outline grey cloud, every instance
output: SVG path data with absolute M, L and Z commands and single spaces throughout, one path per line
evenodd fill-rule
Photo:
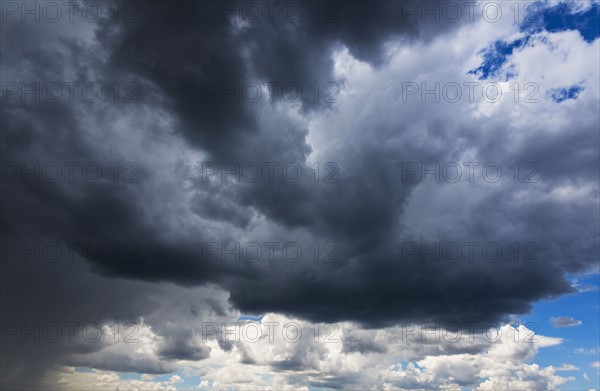
M 106 353 L 87 355 L 78 359 L 76 358 L 71 361 L 67 359 L 66 364 L 89 367 L 104 370 L 122 372 L 131 372 L 153 374 L 164 374 L 171 373 L 177 370 L 176 365 L 161 362 L 157 360 L 153 360 L 146 357 L 134 356 Z
M 374 341 L 370 339 L 366 338 L 357 337 L 350 335 L 344 338 L 343 342 L 344 346 L 342 351 L 348 353 L 358 352 L 363 354 L 374 353 L 384 353 L 388 350 L 385 346 L 378 344 Z
M 159 355 L 165 359 L 188 360 L 193 360 L 195 361 L 204 359 L 210 356 L 210 348 L 202 346 L 194 346 L 194 343 L 189 339 L 179 339 L 173 342 L 169 337 L 164 344 L 166 345 L 159 350 Z
M 582 321 L 575 319 L 571 317 L 561 316 L 558 317 L 552 317 L 551 316 L 550 321 L 553 327 L 558 328 L 567 327 L 571 327 L 580 326 L 582 323 Z
M 226 102 L 201 99 L 206 84 L 252 81 L 296 82 L 307 92 L 312 84 L 334 81 L 332 53 L 344 45 L 353 57 L 383 72 L 386 65 L 385 43 L 394 40 L 418 47 L 461 26 L 402 20 L 401 2 L 378 1 L 340 6 L 336 24 L 258 24 L 236 31 L 230 23 L 198 23 L 200 4 L 185 2 L 176 6 L 156 1 L 141 4 L 138 24 L 116 24 L 106 19 L 95 28 L 94 42 L 20 25 L 3 25 L 2 81 L 27 80 L 134 81 L 140 85 L 140 102 L 129 106 L 105 102 L 2 102 L 2 161 L 111 161 L 139 157 L 143 182 L 136 186 L 110 183 L 2 183 L 2 240 L 102 242 L 135 242 L 140 248 L 133 263 L 104 256 L 87 268 L 41 269 L 35 273 L 12 264 L 3 270 L 2 297 L 19 292 L 19 303 L 3 303 L 3 319 L 44 320 L 74 316 L 83 321 L 144 319 L 165 341 L 159 352 L 164 360 L 201 360 L 210 352 L 192 341 L 198 320 L 230 317 L 234 311 L 257 314 L 272 312 L 290 314 L 316 322 L 355 321 L 369 328 L 407 321 L 457 323 L 498 321 L 513 313 L 528 313 L 534 301 L 574 291 L 564 273 L 589 270 L 598 257 L 597 193 L 579 203 L 542 197 L 561 185 L 597 183 L 597 121 L 592 118 L 569 133 L 550 134 L 541 128 L 527 133 L 516 144 L 502 121 L 449 121 L 447 110 L 411 106 L 395 107 L 379 97 L 383 86 L 348 110 L 304 97 L 297 113 L 279 96 L 272 102 Z M 523 189 L 508 185 L 495 192 L 475 186 L 447 197 L 444 186 L 432 187 L 415 180 L 402 183 L 398 167 L 404 161 L 455 161 L 467 150 L 475 150 L 480 158 L 539 162 L 545 181 L 524 199 L 516 196 Z M 309 155 L 322 146 L 309 144 L 310 120 L 324 112 L 334 116 L 328 125 L 334 145 L 322 154 L 340 166 L 338 183 L 315 183 L 309 174 L 297 182 L 203 183 L 190 156 L 219 163 L 250 162 L 296 162 L 309 173 Z M 307 250 L 298 264 L 251 264 L 233 264 L 201 257 L 202 241 L 230 241 L 239 237 L 297 241 L 307 248 L 317 241 L 338 243 L 337 264 L 314 263 Z M 496 264 L 423 263 L 417 256 L 402 257 L 404 242 L 467 241 L 514 243 L 523 239 L 541 244 L 540 263 L 513 263 L 508 253 Z M 96 349 L 78 343 L 73 347 L 6 346 L 2 362 L 7 385 L 19 384 L 23 373 L 41 374 L 53 362 Z M 83 355 L 75 362 L 103 369 L 160 372 L 172 369 L 171 363 L 140 361 L 138 368 L 118 354 L 110 357 Z M 277 370 L 315 369 L 324 352 L 306 345 L 287 360 L 272 365 Z M 214 285 L 227 291 L 227 297 L 177 300 L 176 291 Z M 382 352 L 386 347 L 359 337 L 348 337 L 344 352 Z M 468 118 L 468 107 L 454 106 L 451 118 Z M 132 145 L 127 136 L 141 130 L 145 137 L 141 145 Z M 6 35 L 20 37 L 23 46 L 7 44 Z M 132 126 L 116 141 L 112 139 L 119 126 Z M 184 168 L 171 166 L 171 158 L 181 154 Z M 153 145 L 164 146 L 154 156 Z M 160 299 L 161 294 L 174 296 L 172 300 Z M 37 288 L 21 292 L 24 284 Z M 171 315 L 177 322 L 164 321 Z

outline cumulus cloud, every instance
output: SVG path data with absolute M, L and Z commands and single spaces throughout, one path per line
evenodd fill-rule
M 3 319 L 15 325 L 74 322 L 75 340 L 49 344 L 21 344 L 18 329 L 2 348 L 2 384 L 10 388 L 44 388 L 45 382 L 70 388 L 171 388 L 186 376 L 174 373 L 182 366 L 201 379 L 200 388 L 341 387 L 354 384 L 402 387 L 556 388 L 569 379 L 555 373 L 566 368 L 529 364 L 539 347 L 560 344 L 560 339 L 537 336 L 537 344 L 512 346 L 507 334 L 529 334 L 529 329 L 504 325 L 513 314 L 526 314 L 536 302 L 582 289 L 567 276 L 597 270 L 598 236 L 598 64 L 588 58 L 599 50 L 600 40 L 575 28 L 555 29 L 542 25 L 527 30 L 507 19 L 492 24 L 480 17 L 444 24 L 407 11 L 407 2 L 331 3 L 336 20 L 332 23 L 261 21 L 255 24 L 206 14 L 206 2 L 172 5 L 157 1 L 138 4 L 135 23 L 121 23 L 105 15 L 97 24 L 23 23 L 15 17 L 2 24 L 2 83 L 20 88 L 23 82 L 105 84 L 104 98 L 49 101 L 3 91 L 1 111 L 3 171 L 1 228 L 3 247 L 2 297 L 18 297 L 18 303 L 3 303 Z M 281 340 L 253 344 L 206 336 L 202 325 L 236 321 L 241 314 L 264 315 L 264 322 L 297 322 L 306 333 L 314 333 L 310 322 L 340 324 L 332 344 Z M 500 181 L 475 180 L 435 181 L 436 174 L 402 176 L 407 163 L 420 169 L 455 162 L 498 163 L 504 171 Z M 471 101 L 465 88 L 459 101 L 433 100 L 426 90 L 494 81 L 504 98 L 493 104 L 478 93 Z M 465 333 L 473 322 L 479 326 L 476 340 L 450 343 L 417 338 L 422 326 Z M 249 82 L 259 85 L 263 99 L 253 102 L 212 96 L 212 88 L 230 90 Z M 486 65 L 490 44 L 520 40 L 527 43 L 505 52 L 494 72 L 468 72 Z M 63 179 L 53 182 L 10 171 L 52 163 L 62 166 Z M 213 170 L 265 167 L 265 163 L 277 170 L 274 181 L 266 171 L 256 181 L 240 180 Z M 109 323 L 133 324 L 141 342 L 116 344 Z M 296 84 L 305 93 L 295 102 L 267 83 Z M 37 257 L 49 256 L 38 248 L 60 250 L 62 262 L 31 261 L 31 246 L 38 246 Z M 502 325 L 502 339 L 491 344 L 480 332 L 491 322 Z M 102 324 L 103 337 L 92 345 L 81 334 L 88 324 Z M 80 167 L 94 161 L 104 173 L 99 180 L 82 179 Z M 282 180 L 281 168 L 291 162 L 304 173 L 296 181 Z M 258 244 L 266 257 L 247 262 L 248 244 Z M 577 326 L 582 322 L 567 316 L 550 320 L 555 327 Z M 463 252 L 458 261 L 443 249 L 450 242 Z M 492 262 L 482 249 L 491 245 L 502 250 Z M 93 368 L 92 372 L 56 370 L 55 365 Z M 144 373 L 139 381 L 120 378 L 117 372 Z M 308 3 L 294 3 L 303 15 L 314 15 Z M 65 163 L 74 162 L 76 179 L 71 182 Z M 301 250 L 291 263 L 286 243 Z M 406 337 L 406 324 L 420 324 Z M 114 83 L 126 88 L 114 98 Z M 133 90 L 136 101 L 122 101 Z M 105 249 L 90 252 L 89 242 Z M 86 2 L 74 9 L 79 18 Z M 151 377 L 169 375 L 163 382 Z
M 499 325 L 488 330 L 452 331 L 421 325 L 407 324 L 380 329 L 362 329 L 358 324 L 344 323 L 332 325 L 312 324 L 302 320 L 275 314 L 266 314 L 261 322 L 233 321 L 222 323 L 206 321 L 198 325 L 198 331 L 211 351 L 210 356 L 201 361 L 190 360 L 181 362 L 182 372 L 159 381 L 155 376 L 144 375 L 138 382 L 148 382 L 148 387 L 167 387 L 173 384 L 180 384 L 189 377 L 200 376 L 202 380 L 198 387 L 214 389 L 272 389 L 274 385 L 287 389 L 305 389 L 307 385 L 339 388 L 376 387 L 385 389 L 408 388 L 426 389 L 471 387 L 481 389 L 495 389 L 508 387 L 553 389 L 572 378 L 559 376 L 556 372 L 577 370 L 574 366 L 566 364 L 559 367 L 544 367 L 529 363 L 540 349 L 560 345 L 562 340 L 537 334 L 524 326 Z M 131 380 L 120 377 L 113 372 L 96 370 L 89 373 L 75 372 L 70 381 L 72 386 L 102 374 L 105 383 L 122 388 L 129 387 Z M 62 370 L 53 372 L 48 378 L 52 383 L 65 378 Z M 151 337 L 135 348 L 155 350 Z M 231 341 L 231 349 L 219 349 L 221 341 Z M 361 350 L 355 349 L 357 340 L 361 341 Z M 204 327 L 209 324 L 218 325 L 216 329 Z M 376 344 L 387 348 L 373 349 Z

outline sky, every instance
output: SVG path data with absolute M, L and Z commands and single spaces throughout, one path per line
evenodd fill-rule
M 292 1 L 0 1 L 0 388 L 10 390 L 372 389 L 435 390 L 600 390 L 600 1 Z

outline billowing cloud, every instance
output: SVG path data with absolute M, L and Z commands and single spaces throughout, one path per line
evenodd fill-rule
M 455 23 L 428 17 L 416 2 L 316 3 L 281 2 L 274 16 L 248 20 L 246 2 L 185 2 L 177 5 L 157 2 L 122 4 L 119 19 L 109 9 L 97 23 L 85 23 L 86 1 L 73 9 L 78 23 L 24 23 L 6 7 L 2 26 L 2 117 L 2 316 L 3 320 L 2 381 L 9 388 L 42 388 L 46 380 L 69 387 L 175 387 L 180 381 L 141 379 L 124 384 L 113 371 L 172 377 L 183 365 L 202 379 L 200 387 L 264 386 L 331 387 L 378 384 L 380 388 L 556 388 L 567 380 L 555 373 L 561 369 L 523 362 L 538 350 L 479 340 L 468 344 L 397 341 L 405 322 L 466 332 L 475 323 L 480 334 L 491 323 L 506 324 L 513 314 L 526 314 L 535 302 L 581 290 L 568 276 L 598 270 L 599 227 L 598 222 L 598 64 L 589 57 L 599 50 L 600 41 L 592 27 L 598 4 L 571 8 L 550 4 L 530 29 L 505 18 L 493 24 L 478 12 Z M 267 347 L 205 337 L 203 324 L 236 321 L 242 313 L 277 321 L 329 323 L 348 326 L 335 345 L 277 342 Z M 73 322 L 74 341 L 22 344 L 21 329 Z M 132 324 L 142 342 L 115 345 L 111 324 Z M 90 324 L 101 325 L 105 337 L 91 345 L 82 334 Z M 551 318 L 554 327 L 579 326 L 581 321 L 568 317 Z M 489 86 L 503 98 L 493 103 L 486 94 Z M 434 14 L 449 5 L 430 1 Z M 556 13 L 565 17 L 564 29 L 556 26 Z M 509 357 L 505 365 L 493 366 L 497 357 Z M 301 16 L 287 20 L 282 8 Z M 65 368 L 90 367 L 92 372 L 71 371 Z

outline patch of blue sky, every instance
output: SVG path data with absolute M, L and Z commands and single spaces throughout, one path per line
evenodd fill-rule
M 574 376 L 575 380 L 565 383 L 560 389 L 588 389 L 596 387 L 600 384 L 600 375 L 596 368 L 591 367 L 591 363 L 600 360 L 600 309 L 600 274 L 592 273 L 582 276 L 572 277 L 572 283 L 578 292 L 566 295 L 553 300 L 542 300 L 534 304 L 531 314 L 520 318 L 524 324 L 530 322 L 538 326 L 537 334 L 550 337 L 562 338 L 563 342 L 556 346 L 546 347 L 539 350 L 533 361 L 541 366 L 550 366 L 559 367 L 564 364 L 570 364 L 578 367 L 579 371 L 561 371 L 556 374 L 563 376 Z M 561 316 L 570 317 L 582 321 L 580 326 L 554 328 L 550 322 L 550 318 Z M 583 378 L 584 372 L 589 376 L 589 382 Z
M 170 373 L 168 374 L 154 375 L 150 381 L 155 383 L 164 382 L 169 383 L 173 387 L 179 390 L 188 390 L 197 389 L 199 384 L 201 380 L 201 376 L 191 375 L 186 375 L 183 369 L 181 369 L 176 372 Z M 120 380 L 141 380 L 141 374 L 119 374 Z M 176 375 L 181 377 L 181 382 L 171 382 L 172 377 Z M 137 377 L 133 377 L 129 375 L 137 375 Z
M 569 87 L 564 87 L 553 89 L 548 91 L 548 96 L 552 99 L 557 103 L 560 103 L 567 100 L 575 100 L 578 96 L 585 88 L 580 85 L 574 85 Z
M 182 371 L 178 374 L 182 377 L 183 381 L 182 383 L 173 384 L 174 387 L 178 389 L 185 390 L 192 390 L 197 389 L 201 381 L 202 380 L 200 376 L 185 376 L 182 372 Z
M 537 2 L 534 7 L 529 5 L 527 14 L 520 26 L 520 31 L 531 33 L 535 33 L 545 31 L 552 33 L 570 30 L 577 30 L 587 43 L 591 42 L 600 36 L 600 4 L 594 3 L 588 8 L 582 11 L 578 10 L 572 2 L 562 2 L 550 7 L 545 7 L 543 3 Z
M 142 374 L 138 373 L 132 373 L 126 372 L 128 373 L 119 373 L 119 378 L 122 380 L 141 380 Z
M 498 76 L 499 73 L 509 56 L 511 56 L 515 50 L 524 46 L 528 40 L 528 36 L 511 42 L 499 40 L 495 42 L 492 46 L 482 51 L 483 57 L 483 62 L 479 67 L 469 71 L 469 74 L 477 75 L 481 81 L 482 80 Z M 506 79 L 510 79 L 517 74 L 513 71 L 506 74 Z
M 594 3 L 586 9 L 582 10 L 575 7 L 573 3 L 562 2 L 549 7 L 547 3 L 537 2 L 529 5 L 523 21 L 519 27 L 520 31 L 526 34 L 524 37 L 511 41 L 498 40 L 489 47 L 481 51 L 483 58 L 482 64 L 478 67 L 469 71 L 468 74 L 476 75 L 481 80 L 500 77 L 501 70 L 515 51 L 523 47 L 529 42 L 532 35 L 545 31 L 553 33 L 571 30 L 577 30 L 585 41 L 589 43 L 600 37 L 600 3 Z M 517 75 L 514 69 L 510 68 L 502 75 L 504 80 L 509 80 Z M 570 92 L 576 94 L 581 91 L 573 90 Z
M 248 315 L 242 314 L 238 317 L 237 321 L 246 321 L 248 320 L 256 322 L 261 322 L 264 316 L 265 315 L 257 315 L 259 316 Z

